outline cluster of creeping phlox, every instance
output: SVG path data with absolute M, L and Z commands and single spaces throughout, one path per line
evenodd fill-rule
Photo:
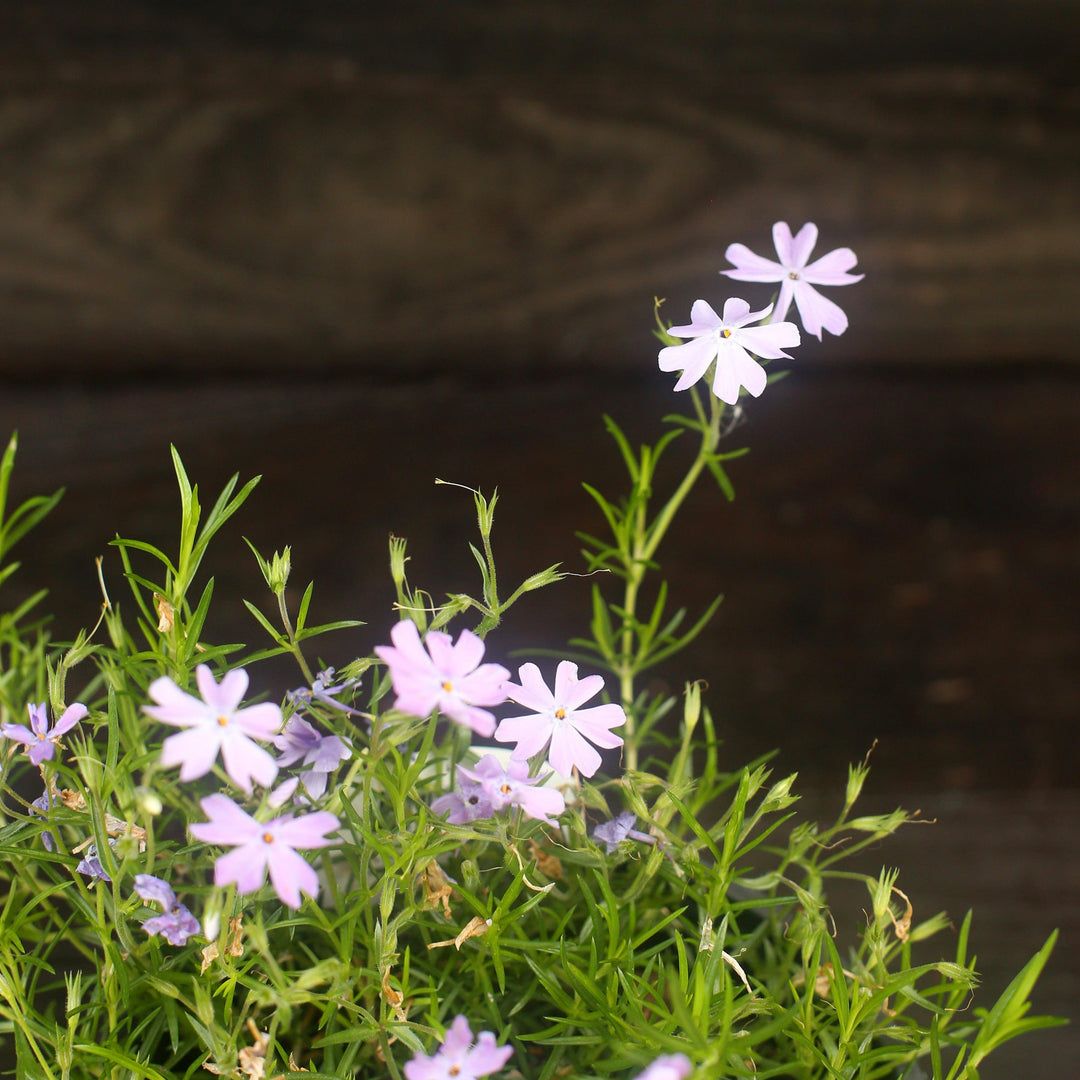
M 315 900 L 320 886 L 315 870 L 299 852 L 329 847 L 341 821 L 327 810 L 301 810 L 326 793 L 330 776 L 353 753 L 349 739 L 323 733 L 302 714 L 312 702 L 349 715 L 359 715 L 337 697 L 354 682 L 334 683 L 332 668 L 316 677 L 311 688 L 290 692 L 291 716 L 270 702 L 240 707 L 250 681 L 244 669 L 229 670 L 218 683 L 206 664 L 195 670 L 198 698 L 167 677 L 157 678 L 149 687 L 148 717 L 181 730 L 162 741 L 161 765 L 178 768 L 181 782 L 207 776 L 220 756 L 225 775 L 249 798 L 257 785 L 265 790 L 264 806 L 275 813 L 292 799 L 294 808 L 260 821 L 224 793 L 209 794 L 199 802 L 207 820 L 189 825 L 190 835 L 205 843 L 232 849 L 215 860 L 215 886 L 235 885 L 240 895 L 254 893 L 269 881 L 282 904 L 299 909 L 304 894 Z M 563 792 L 545 781 L 595 775 L 602 762 L 600 751 L 620 748 L 624 740 L 613 731 L 627 721 L 622 706 L 610 702 L 588 706 L 605 684 L 599 674 L 579 677 L 577 665 L 565 659 L 557 665 L 551 688 L 533 662 L 520 666 L 516 683 L 502 665 L 483 662 L 484 642 L 467 629 L 456 640 L 437 630 L 422 639 L 416 624 L 405 618 L 391 630 L 391 644 L 374 649 L 388 670 L 398 712 L 423 719 L 439 713 L 479 736 L 512 745 L 508 760 L 487 752 L 472 766 L 457 765 L 456 789 L 434 799 L 432 808 L 454 824 L 474 822 L 513 808 L 550 826 L 566 808 Z M 780 284 L 775 303 L 755 312 L 744 299 L 728 298 L 720 314 L 702 298 L 693 303 L 690 324 L 669 327 L 667 336 L 684 341 L 661 348 L 657 361 L 663 371 L 682 371 L 674 390 L 685 390 L 711 372 L 711 389 L 724 404 L 735 406 L 742 389 L 757 397 L 768 381 L 760 361 L 789 357 L 784 350 L 801 344 L 799 328 L 784 319 L 794 302 L 805 330 L 820 339 L 824 330 L 840 335 L 848 325 L 844 312 L 813 287 L 854 284 L 855 253 L 842 247 L 810 263 L 818 228 L 809 222 L 794 235 L 785 221 L 772 227 L 778 262 L 758 256 L 739 243 L 729 246 L 725 255 L 735 268 L 721 272 L 737 281 Z M 404 1067 L 406 1080 L 474 1080 L 502 1069 L 513 1052 L 485 1030 L 474 1039 L 466 1016 L 458 1015 L 434 1054 L 417 1053 Z M 29 704 L 29 726 L 4 723 L 0 735 L 23 745 L 46 782 L 46 793 L 31 804 L 34 812 L 47 818 L 58 796 L 45 774 L 63 738 L 89 714 L 84 704 L 72 704 L 50 727 L 46 704 Z M 142 922 L 147 933 L 181 947 L 201 926 L 165 880 L 141 873 L 133 879 L 136 897 L 163 910 Z M 627 839 L 652 844 L 655 838 L 636 829 L 635 815 L 628 811 L 595 827 L 594 839 L 612 853 Z M 658 1057 L 637 1080 L 686 1080 L 692 1065 L 682 1053 Z M 75 870 L 94 878 L 109 879 L 92 843 Z M 509 702 L 528 711 L 497 720 L 491 709 Z M 298 774 L 274 788 L 280 769 L 298 765 Z M 57 839 L 46 829 L 42 841 L 52 851 Z M 276 759 L 262 743 L 280 751 Z

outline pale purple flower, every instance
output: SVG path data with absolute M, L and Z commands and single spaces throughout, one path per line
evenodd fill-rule
M 513 1053 L 511 1045 L 497 1046 L 494 1034 L 488 1031 L 480 1032 L 474 1045 L 470 1026 L 465 1015 L 458 1015 L 452 1023 L 439 1049 L 431 1056 L 419 1051 L 403 1068 L 406 1080 L 477 1080 L 503 1068 Z
M 731 244 L 724 255 L 736 268 L 721 272 L 728 277 L 740 281 L 781 282 L 774 318 L 779 320 L 785 317 L 793 299 L 806 330 L 821 339 L 823 328 L 838 336 L 848 328 L 848 320 L 842 309 L 819 293 L 813 285 L 839 286 L 859 282 L 865 275 L 848 273 L 858 260 L 850 248 L 835 249 L 808 265 L 808 260 L 818 238 L 818 229 L 814 223 L 806 223 L 793 238 L 787 222 L 776 222 L 773 227 L 773 238 L 779 262 L 758 256 L 741 244 Z
M 112 880 L 101 861 L 96 844 L 91 843 L 86 850 L 84 855 L 76 866 L 76 872 L 83 874 L 94 880 L 102 880 L 108 882 Z M 115 848 L 117 840 L 109 840 L 110 847 Z
M 680 1053 L 658 1056 L 635 1080 L 686 1080 L 693 1068 L 692 1063 L 686 1055 Z
M 617 850 L 620 843 L 628 838 L 649 844 L 655 844 L 655 838 L 634 828 L 636 817 L 631 811 L 624 811 L 611 820 L 596 825 L 593 832 L 594 839 L 604 843 L 608 854 L 612 854 Z
M 288 691 L 285 696 L 297 711 L 306 710 L 313 702 L 349 715 L 361 715 L 358 711 L 337 700 L 335 695 L 359 685 L 360 679 L 347 679 L 333 686 L 335 670 L 332 666 L 318 673 L 310 688 L 304 687 Z
M 565 811 L 565 799 L 558 789 L 541 786 L 551 773 L 529 778 L 528 762 L 511 760 L 504 766 L 493 754 L 486 754 L 472 770 L 459 765 L 459 774 L 479 785 L 493 811 L 500 811 L 511 805 L 520 807 L 527 816 L 552 825 L 556 823 L 552 815 L 557 815 Z
M 340 826 L 338 818 L 324 810 L 300 816 L 285 814 L 266 822 L 259 822 L 234 803 L 228 796 L 218 793 L 203 798 L 200 805 L 210 821 L 190 825 L 189 830 L 195 838 L 204 842 L 237 849 L 216 859 L 214 879 L 216 885 L 236 884 L 239 893 L 245 895 L 258 890 L 265 882 L 268 871 L 271 883 L 282 902 L 293 908 L 300 908 L 302 892 L 313 898 L 318 896 L 318 878 L 313 868 L 297 853 L 297 849 L 314 849 L 326 847 L 333 842 L 325 836 Z
M 328 774 L 334 771 L 342 761 L 352 755 L 348 740 L 337 736 L 320 734 L 314 726 L 302 717 L 294 714 L 287 722 L 282 732 L 271 739 L 273 745 L 282 752 L 277 761 L 278 767 L 287 767 L 300 761 L 306 768 L 301 771 L 300 778 L 311 798 L 316 799 L 323 795 L 327 786 Z
M 44 761 L 53 759 L 60 737 L 69 731 L 88 714 L 87 708 L 79 702 L 68 706 L 52 728 L 49 727 L 46 703 L 27 705 L 31 726 L 8 723 L 0 725 L 0 735 L 28 746 L 28 755 L 34 766 L 40 766 Z
M 32 810 L 47 818 L 53 804 L 57 800 L 57 796 L 51 795 L 47 790 L 30 804 Z M 55 836 L 51 831 L 45 830 L 41 835 L 43 845 L 48 852 L 53 852 L 58 844 Z
M 540 752 L 550 743 L 547 760 L 558 773 L 570 778 L 575 767 L 586 777 L 592 777 L 601 765 L 601 757 L 590 743 L 608 749 L 618 748 L 624 741 L 609 730 L 625 724 L 626 716 L 621 706 L 611 703 L 585 708 L 580 707 L 603 689 L 604 679 L 597 674 L 578 679 L 577 665 L 569 661 L 561 661 L 556 669 L 554 693 L 548 688 L 535 664 L 527 663 L 519 668 L 520 685 L 507 682 L 503 688 L 509 699 L 535 712 L 528 715 L 503 718 L 494 736 L 500 742 L 517 742 L 511 754 L 514 760 L 525 760 Z
M 432 801 L 431 807 L 437 814 L 447 814 L 447 821 L 452 824 L 465 824 L 477 820 L 492 817 L 494 813 L 494 807 L 484 792 L 483 784 L 463 774 L 463 767 L 459 764 L 457 768 L 457 791 L 440 796 Z
M 269 740 L 282 725 L 281 709 L 273 703 L 261 703 L 242 709 L 239 705 L 248 687 L 248 674 L 240 668 L 226 673 L 218 685 L 207 665 L 196 667 L 196 678 L 201 700 L 185 692 L 170 678 L 162 677 L 151 683 L 148 693 L 158 704 L 143 707 L 147 714 L 164 723 L 188 729 L 166 739 L 163 744 L 161 761 L 164 766 L 181 765 L 180 779 L 187 782 L 209 773 L 220 749 L 226 773 L 233 782 L 250 795 L 253 780 L 263 786 L 271 786 L 279 769 L 269 752 L 255 744 L 252 739 Z
M 481 639 L 466 629 L 461 632 L 455 645 L 449 635 L 438 631 L 429 631 L 423 644 L 415 623 L 407 619 L 399 622 L 391 631 L 393 646 L 378 646 L 374 651 L 387 664 L 396 695 L 394 708 L 416 717 L 428 717 L 435 709 L 482 736 L 490 736 L 496 727 L 493 714 L 477 706 L 495 706 L 507 700 L 501 686 L 510 673 L 500 665 L 492 663 L 481 664 L 485 646 Z
M 691 306 L 691 324 L 671 327 L 668 332 L 671 336 L 691 339 L 682 344 L 661 348 L 658 357 L 659 368 L 664 371 L 683 370 L 674 390 L 679 391 L 686 389 L 703 377 L 714 360 L 713 392 L 724 403 L 735 406 L 742 386 L 754 397 L 761 396 L 767 381 L 765 370 L 750 353 L 765 359 L 791 358 L 783 349 L 800 345 L 798 326 L 789 322 L 771 322 L 765 325 L 749 326 L 770 314 L 771 306 L 754 313 L 743 299 L 730 298 L 725 302 L 722 318 L 705 300 L 699 299 Z
M 134 891 L 144 901 L 158 903 L 164 908 L 164 913 L 143 921 L 143 928 L 151 937 L 159 934 L 171 944 L 177 946 L 185 945 L 189 937 L 199 932 L 201 926 L 185 905 L 179 902 L 174 892 L 167 882 L 151 875 L 141 874 L 134 878 Z

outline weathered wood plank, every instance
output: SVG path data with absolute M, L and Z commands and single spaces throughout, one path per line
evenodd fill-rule
M 1080 310 L 1072 300 L 1080 265 L 1080 68 L 1068 66 L 1069 39 L 1080 40 L 1080 11 L 1066 3 L 980 4 L 977 21 L 965 4 L 890 5 L 849 1 L 790 11 L 791 4 L 575 5 L 437 5 L 366 18 L 353 5 L 329 4 L 303 16 L 281 3 L 256 16 L 242 7 L 112 4 L 101 22 L 80 3 L 29 4 L 4 12 L 8 33 L 0 49 L 0 371 L 179 369 L 200 361 L 252 370 L 326 364 L 398 372 L 455 363 L 516 369 L 594 366 L 620 371 L 648 363 L 651 296 L 668 295 L 675 319 L 698 294 L 722 300 L 722 248 L 735 238 L 767 253 L 772 220 L 818 220 L 824 245 L 855 247 L 868 279 L 842 296 L 855 329 L 819 355 L 848 359 L 1073 360 Z

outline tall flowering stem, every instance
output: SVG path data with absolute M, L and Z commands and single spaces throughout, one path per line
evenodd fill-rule
M 695 388 L 691 392 L 701 438 L 698 452 L 678 486 L 652 522 L 648 522 L 648 490 L 636 502 L 633 521 L 632 544 L 622 555 L 625 568 L 622 627 L 616 673 L 619 677 L 621 702 L 627 716 L 625 747 L 625 762 L 628 769 L 637 769 L 637 741 L 635 737 L 635 678 L 642 666 L 643 656 L 635 644 L 638 606 L 642 584 L 655 554 L 681 507 L 707 465 L 716 458 L 716 448 L 720 439 L 720 423 L 726 406 L 710 394 L 708 417 Z

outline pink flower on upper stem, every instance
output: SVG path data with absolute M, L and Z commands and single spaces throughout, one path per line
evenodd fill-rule
M 586 778 L 594 775 L 601 763 L 601 757 L 590 743 L 609 749 L 621 746 L 624 740 L 609 730 L 625 724 L 626 716 L 621 706 L 611 703 L 584 709 L 580 707 L 603 689 L 604 679 L 597 674 L 578 679 L 577 665 L 569 661 L 561 661 L 556 670 L 554 694 L 545 683 L 536 664 L 528 663 L 519 668 L 520 685 L 506 682 L 504 689 L 509 699 L 532 710 L 533 714 L 504 718 L 495 733 L 497 741 L 517 743 L 510 756 L 515 760 L 524 760 L 540 752 L 550 743 L 548 759 L 553 768 L 563 776 L 570 777 L 575 766 Z
M 781 283 L 774 317 L 782 320 L 794 299 L 805 330 L 821 339 L 823 328 L 838 336 L 848 328 L 848 320 L 842 309 L 819 293 L 813 285 L 839 286 L 859 282 L 865 275 L 848 273 L 858 260 L 851 248 L 836 249 L 807 265 L 808 260 L 818 238 L 818 229 L 814 223 L 806 223 L 793 238 L 787 222 L 776 222 L 773 227 L 773 238 L 779 262 L 758 256 L 741 244 L 731 244 L 724 255 L 736 268 L 720 272 L 732 279 L 742 281 Z
M 436 1054 L 430 1055 L 420 1052 L 404 1065 L 405 1080 L 477 1080 L 503 1068 L 513 1053 L 513 1047 L 506 1045 L 500 1047 L 496 1045 L 494 1034 L 488 1031 L 480 1032 L 474 1045 L 470 1026 L 465 1015 L 458 1015 L 452 1023 Z
M 430 631 L 422 644 L 416 624 L 405 618 L 391 630 L 392 646 L 377 646 L 374 651 L 387 664 L 396 696 L 394 708 L 413 716 L 426 717 L 436 710 L 483 736 L 490 736 L 495 728 L 494 716 L 481 706 L 495 706 L 507 700 L 502 685 L 510 672 L 499 664 L 480 664 L 485 650 L 483 641 L 468 630 L 462 630 L 455 645 L 449 635 L 438 631 Z
M 6 723 L 0 726 L 0 735 L 28 746 L 28 755 L 34 766 L 40 766 L 44 761 L 53 759 L 60 737 L 69 731 L 88 714 L 87 708 L 79 702 L 68 706 L 52 728 L 49 727 L 46 703 L 27 705 L 31 726 Z
M 207 843 L 235 847 L 234 851 L 218 858 L 215 864 L 214 882 L 218 886 L 235 883 L 240 894 L 252 893 L 264 884 L 268 871 L 271 883 L 282 902 L 293 908 L 301 907 L 301 892 L 315 898 L 318 894 L 318 879 L 315 871 L 295 850 L 324 848 L 333 842 L 324 835 L 340 827 L 339 819 L 329 812 L 320 811 L 300 816 L 285 814 L 266 822 L 259 822 L 223 794 L 213 794 L 202 799 L 200 804 L 210 821 L 190 825 L 189 830 L 195 838 Z
M 187 782 L 209 773 L 220 749 L 226 773 L 233 782 L 250 795 L 253 780 L 266 788 L 272 784 L 279 769 L 269 752 L 255 744 L 252 739 L 268 740 L 281 728 L 282 716 L 279 706 L 269 703 L 261 703 L 242 709 L 238 708 L 249 683 L 246 671 L 238 669 L 226 673 L 218 685 L 207 665 L 196 667 L 196 678 L 201 700 L 185 692 L 170 678 L 162 677 L 151 683 L 148 692 L 158 705 L 143 707 L 147 714 L 164 723 L 189 729 L 164 740 L 161 761 L 164 766 L 181 765 L 180 779 Z
M 741 386 L 755 397 L 760 396 L 767 383 L 765 370 L 749 353 L 767 359 L 790 358 L 782 349 L 801 344 L 798 328 L 790 322 L 773 322 L 759 326 L 748 326 L 767 316 L 772 307 L 751 313 L 748 303 L 740 299 L 730 298 L 725 303 L 722 318 L 705 300 L 699 299 L 691 306 L 691 324 L 671 327 L 668 332 L 671 336 L 692 339 L 679 345 L 667 346 L 660 350 L 657 363 L 662 371 L 682 370 L 682 375 L 674 387 L 676 391 L 684 390 L 703 377 L 715 359 L 713 391 L 720 400 L 729 405 L 737 404 Z

